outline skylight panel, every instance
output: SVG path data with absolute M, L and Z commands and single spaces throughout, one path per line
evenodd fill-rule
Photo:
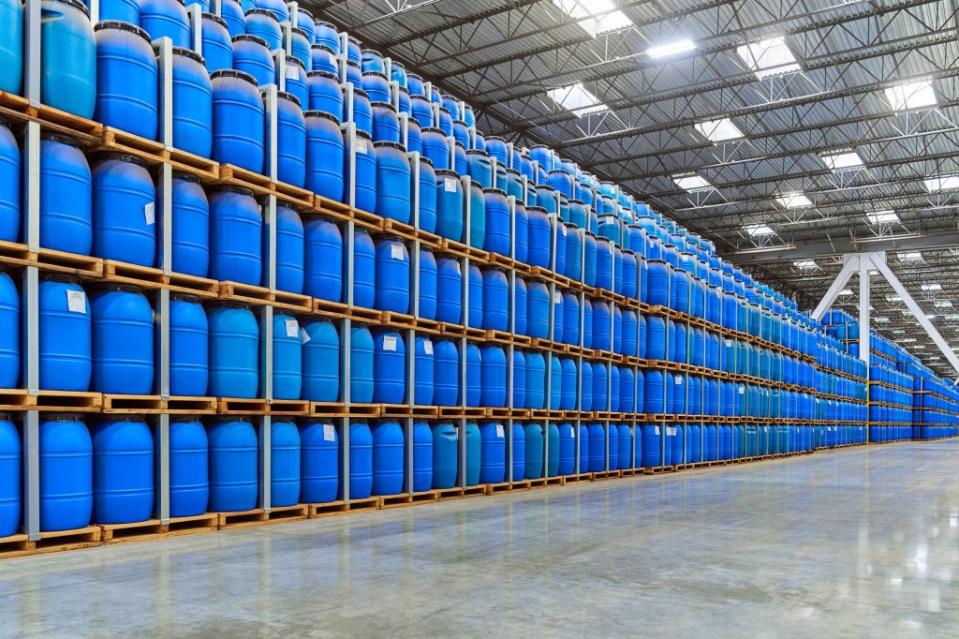
M 935 307 L 942 309 L 949 308 L 953 308 L 953 303 L 949 300 L 935 300 L 933 303 Z
M 952 175 L 948 176 L 937 176 L 923 180 L 923 183 L 928 192 L 933 192 L 948 190 L 953 190 L 959 188 L 959 175 Z
M 797 192 L 792 193 L 785 193 L 775 199 L 782 206 L 786 208 L 799 208 L 813 205 L 812 203 L 804 194 Z
M 866 214 L 866 217 L 870 224 L 876 225 L 879 224 L 890 224 L 899 223 L 898 215 L 893 210 L 887 210 L 885 211 L 880 211 Z
M 794 262 L 794 266 L 800 269 L 805 270 L 815 270 L 819 268 L 819 265 L 813 260 L 810 259 L 806 260 L 799 260 Z
M 552 100 L 562 107 L 580 117 L 594 113 L 601 112 L 609 108 L 597 98 L 580 83 L 549 90 L 548 95 Z
M 603 34 L 635 26 L 633 22 L 609 0 L 553 0 L 553 4 L 560 8 L 567 15 L 577 20 L 577 24 L 593 37 Z
M 849 296 L 853 295 L 853 291 L 852 290 L 848 288 L 844 288 L 837 294 L 840 296 Z
M 912 251 L 908 252 L 902 252 L 897 255 L 900 262 L 909 263 L 921 262 L 924 261 L 923 258 L 922 253 L 917 251 Z
M 907 110 L 933 106 L 937 104 L 937 98 L 931 80 L 900 84 L 884 90 L 893 110 Z
M 860 156 L 854 151 L 845 151 L 832 154 L 824 154 L 821 157 L 826 166 L 835 172 L 839 172 L 845 170 L 864 166 L 864 163 Z
M 770 236 L 775 234 L 775 231 L 767 225 L 763 224 L 752 224 L 744 226 L 744 229 L 750 236 L 755 237 Z
M 772 76 L 797 72 L 801 70 L 797 60 L 786 44 L 783 37 L 775 37 L 737 47 L 737 53 L 747 66 L 760 80 Z
M 718 143 L 743 138 L 744 136 L 740 129 L 728 118 L 723 118 L 716 120 L 709 120 L 693 124 L 698 132 L 709 140 Z
M 938 291 L 943 289 L 940 283 L 932 282 L 934 283 L 925 283 L 920 286 L 921 290 L 926 291 Z
M 646 54 L 650 57 L 655 59 L 669 57 L 690 51 L 697 48 L 696 43 L 689 39 L 681 39 L 662 45 L 654 46 L 646 49 Z
M 881 323 L 889 323 L 889 318 L 884 316 L 873 316 L 872 319 L 874 322 Z
M 693 174 L 691 175 L 678 175 L 672 177 L 673 181 L 681 188 L 689 192 L 693 192 L 714 189 L 714 187 L 706 180 L 700 176 Z

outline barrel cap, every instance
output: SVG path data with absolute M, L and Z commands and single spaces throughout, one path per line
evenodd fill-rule
M 555 192 L 555 188 L 547 184 L 538 184 L 540 185 L 536 185 L 536 188 L 541 191 L 546 191 L 546 190 Z
M 311 45 L 311 49 L 324 49 L 331 54 L 336 55 L 333 49 L 327 45 L 323 43 L 316 43 Z
M 220 185 L 222 186 L 217 186 L 212 189 L 214 193 L 223 192 L 230 192 L 250 197 L 254 197 L 254 192 L 250 189 L 233 185 Z
M 430 104 L 432 104 L 428 97 L 420 95 L 413 95 L 412 97 L 411 95 L 411 100 L 419 100 L 424 101 Z
M 134 34 L 140 37 L 149 43 L 150 39 L 146 31 L 138 26 L 122 21 L 112 20 L 98 22 L 94 27 L 94 31 L 97 32 L 108 29 L 126 31 Z
M 501 141 L 505 142 L 505 139 L 501 136 L 486 136 L 485 139 L 487 142 L 492 140 Z
M 231 41 L 234 43 L 239 42 L 253 42 L 262 46 L 265 48 L 269 49 L 269 45 L 266 40 L 258 36 L 250 34 L 241 34 L 233 37 Z
M 257 15 L 267 15 L 271 18 L 276 22 L 279 23 L 278 17 L 274 14 L 272 10 L 263 8 L 251 8 L 245 12 L 244 16 Z
M 477 149 L 469 149 L 465 151 L 467 155 L 473 155 L 478 156 L 484 159 L 488 159 L 489 157 L 487 150 Z
M 405 153 L 405 147 L 400 143 L 389 141 L 382 140 L 380 141 L 374 141 L 373 144 L 374 148 L 382 148 L 382 147 L 399 149 Z
M 529 212 L 541 212 L 545 214 L 548 214 L 547 208 L 536 205 L 525 205 L 525 210 Z
M 335 74 L 328 71 L 316 70 L 307 73 L 307 78 L 318 77 L 322 77 L 338 81 L 338 76 Z
M 293 27 L 291 30 L 292 33 L 296 33 L 301 35 L 308 40 L 309 40 L 309 36 L 308 32 L 304 29 L 300 27 Z
M 353 91 L 354 96 L 359 96 L 366 99 L 369 103 L 369 97 L 367 92 L 363 89 L 355 85 L 354 84 Z
M 484 188 L 483 190 L 484 194 L 487 193 L 497 194 L 506 197 L 507 195 L 506 191 L 502 189 L 493 187 L 489 188 Z
M 383 101 L 371 101 L 371 107 L 380 108 L 380 109 L 385 108 L 396 113 L 396 109 L 391 103 Z
M 191 49 L 184 47 L 172 47 L 172 54 L 178 56 L 189 58 L 201 64 L 205 64 L 205 60 L 202 55 Z
M 332 114 L 324 111 L 316 110 L 309 110 L 304 112 L 304 118 L 319 118 L 328 119 L 334 122 L 339 126 L 340 122 L 339 118 Z
M 448 169 L 438 169 L 434 172 L 436 176 L 452 177 L 459 178 L 459 174 L 456 171 Z
M 446 138 L 445 132 L 441 129 L 437 127 L 426 127 L 421 129 L 422 133 L 437 133 Z
M 298 12 L 304 14 L 312 20 L 314 20 L 314 14 L 309 10 L 299 5 L 298 6 Z
M 206 20 L 210 20 L 219 24 L 225 28 L 228 26 L 225 20 L 221 17 L 215 14 L 207 12 L 203 12 L 201 17 Z
M 88 17 L 89 15 L 89 10 L 85 3 L 81 0 L 52 0 L 58 2 L 59 2 L 73 6 L 75 8 L 81 9 Z
M 338 31 L 337 30 L 336 26 L 329 22 L 320 20 L 316 20 L 314 23 L 316 27 L 325 27 L 330 29 L 334 31 Z
M 105 152 L 97 155 L 97 159 L 98 163 L 115 160 L 138 165 L 139 166 L 145 167 L 146 163 L 140 158 L 132 154 L 113 151 Z
M 384 80 L 388 80 L 387 76 L 383 73 L 378 71 L 373 70 L 363 71 L 362 76 L 364 77 L 369 76 L 373 76 L 378 77 Z
M 427 164 L 428 166 L 432 168 L 433 166 L 433 161 L 429 158 L 422 154 L 418 157 L 420 157 L 420 162 L 423 163 Z
M 302 60 L 296 57 L 292 56 L 287 56 L 285 59 L 285 63 L 288 65 L 292 64 L 300 67 L 300 68 L 305 70 L 305 65 Z
M 69 145 L 75 147 L 80 148 L 80 142 L 65 134 L 46 131 L 42 131 L 41 136 L 41 140 L 47 140 Z M 0 125 L 7 124 L 5 120 L 0 119 Z
M 299 98 L 295 95 L 287 91 L 277 91 L 277 99 L 284 99 L 292 101 L 297 107 L 302 107 L 301 102 Z
M 222 77 L 227 78 L 234 78 L 256 85 L 256 81 L 252 75 L 248 73 L 234 69 L 220 69 L 215 71 L 210 75 L 211 81 Z
M 199 177 L 193 174 L 182 171 L 173 171 L 173 179 L 188 182 L 200 184 L 200 181 Z
M 439 110 L 448 114 L 451 115 L 451 112 L 447 107 L 443 106 L 439 106 Z

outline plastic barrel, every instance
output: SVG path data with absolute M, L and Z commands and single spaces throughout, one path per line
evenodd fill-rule
M 55 531 L 82 528 L 90 523 L 93 510 L 93 446 L 90 433 L 85 423 L 73 416 L 51 416 L 39 425 L 40 481 L 40 531 Z
M 410 257 L 405 243 L 399 239 L 388 237 L 384 237 L 376 241 L 376 275 L 375 308 L 386 311 L 392 311 L 405 314 L 409 313 L 410 307 L 410 294 L 409 290 L 410 272 Z
M 153 332 L 153 311 L 147 298 L 137 290 L 119 287 L 115 290 L 103 291 L 95 296 L 92 303 L 93 325 L 93 374 L 92 387 L 96 392 L 148 395 L 153 389 L 154 347 Z
M 87 118 L 93 117 L 97 100 L 97 45 L 93 29 L 84 5 L 79 0 L 41 0 L 41 101 L 46 105 Z M 127 20 L 135 24 L 139 17 L 135 14 Z
M 210 195 L 211 230 L 210 235 L 210 277 L 219 280 L 229 280 L 257 286 L 262 282 L 262 219 L 259 207 L 251 191 L 239 188 L 224 187 Z
M 480 425 L 482 443 L 480 483 L 500 483 L 504 481 L 506 476 L 506 441 L 504 424 L 496 422 L 491 422 Z
M 213 96 L 213 136 L 212 159 L 225 164 L 233 164 L 258 173 L 263 169 L 265 144 L 264 125 L 264 107 L 253 76 L 238 70 L 226 69 L 211 73 Z
M 208 315 L 210 340 L 209 381 L 209 392 L 212 396 L 223 397 L 252 398 L 256 397 L 259 389 L 259 329 L 254 313 L 247 307 L 239 305 L 224 305 L 213 308 Z
M 156 246 L 156 194 L 153 180 L 143 163 L 131 156 L 110 153 L 93 169 L 93 251 L 95 256 L 146 266 L 153 266 Z
M 97 47 L 96 102 L 95 119 L 108 126 L 115 127 L 152 140 L 156 138 L 158 125 L 158 90 L 156 58 L 147 33 L 133 24 L 116 21 L 101 21 L 94 27 Z
M 454 486 L 456 482 L 458 467 L 458 439 L 456 427 L 450 423 L 442 423 L 433 426 L 433 480 L 432 485 L 434 489 L 450 488 Z
M 342 301 L 343 292 L 343 239 L 339 228 L 333 221 L 323 218 L 312 218 L 304 225 L 305 245 L 305 277 L 304 292 L 309 296 L 336 302 Z
M 20 526 L 21 516 L 21 443 L 17 429 L 6 415 L 0 415 L 0 539 L 17 533 Z
M 339 438 L 337 428 L 331 423 L 311 422 L 300 427 L 300 453 L 301 491 L 300 500 L 304 503 L 321 503 L 335 501 L 339 488 Z
M 404 445 L 405 440 L 403 430 L 398 422 L 389 421 L 377 424 L 372 430 L 373 444 L 373 494 L 380 495 L 392 495 L 404 491 L 404 466 L 405 462 Z
M 55 134 L 46 134 L 42 138 L 40 161 L 40 242 L 43 247 L 86 255 L 90 255 L 93 240 L 92 173 L 85 155 L 73 139 Z M 7 239 L 14 240 L 19 219 L 19 156 L 15 140 L 4 127 L 0 126 L 0 194 L 0 233 Z M 16 202 L 11 202 L 6 194 L 16 194 Z
M 349 456 L 350 464 L 349 487 L 349 495 L 351 500 L 368 498 L 372 494 L 373 488 L 373 437 L 369 424 L 352 422 L 349 428 Z
M 88 391 L 92 374 L 92 335 L 91 308 L 84 290 L 76 283 L 68 280 L 46 279 L 39 283 L 39 334 L 40 388 L 47 390 Z

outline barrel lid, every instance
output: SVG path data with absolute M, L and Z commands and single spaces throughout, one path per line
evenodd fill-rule
M 458 179 L 460 175 L 456 171 L 448 169 L 437 169 L 434 173 L 438 176 L 447 176 L 454 177 Z
M 376 76 L 381 78 L 385 80 L 388 80 L 387 76 L 383 73 L 378 71 L 373 70 L 363 71 L 362 75 L 365 77 L 368 76 Z
M 465 147 L 462 143 L 458 141 L 454 141 L 454 145 L 456 148 L 463 149 L 465 153 Z
M 309 36 L 308 32 L 304 29 L 300 27 L 294 27 L 290 30 L 294 33 L 297 33 L 301 35 L 308 40 L 309 40 Z
M 651 259 L 653 260 L 648 260 L 649 263 L 660 263 L 668 265 L 665 260 L 661 259 Z
M 356 37 L 352 35 L 348 36 L 348 41 L 359 46 L 360 44 L 360 40 Z
M 44 131 L 41 135 L 41 140 L 48 140 L 57 142 L 79 148 L 81 143 L 68 135 Z M 5 124 L 6 120 L 0 120 L 0 124 Z
M 516 169 L 512 168 L 506 168 L 506 173 L 509 174 L 519 176 L 520 172 Z
M 307 9 L 303 7 L 298 5 L 298 12 L 306 15 L 312 20 L 314 20 L 314 14 L 310 11 Z
M 204 19 L 211 20 L 219 24 L 224 27 L 228 26 L 225 20 L 219 16 L 215 14 L 207 12 L 203 12 L 201 17 Z
M 420 130 L 424 133 L 438 133 L 446 137 L 445 132 L 441 129 L 437 127 L 425 127 Z
M 210 75 L 211 81 L 223 77 L 230 77 L 242 80 L 254 85 L 256 85 L 256 81 L 252 75 L 248 73 L 234 69 L 221 69 L 216 71 L 215 71 Z
M 507 194 L 505 190 L 493 187 L 491 188 L 484 188 L 483 191 L 485 193 L 493 193 L 502 195 L 505 197 Z
M 98 163 L 113 160 L 121 161 L 145 167 L 146 165 L 144 161 L 140 158 L 131 154 L 118 152 L 105 152 L 98 155 Z
M 42 421 L 69 422 L 82 422 L 81 415 L 74 413 L 45 413 Z
M 428 103 L 433 104 L 432 103 L 428 97 L 420 95 L 413 95 L 412 97 L 411 95 L 411 100 L 417 100 L 424 101 Z
M 493 140 L 506 142 L 505 141 L 505 139 L 501 136 L 486 136 L 485 139 L 487 141 Z
M 370 48 L 366 47 L 368 48 L 362 48 L 361 51 L 362 54 L 370 53 L 374 54 L 378 57 L 382 58 L 381 54 L 377 50 Z
M 300 99 L 297 96 L 290 92 L 286 91 L 278 91 L 277 94 L 278 99 L 286 99 L 291 101 L 295 103 L 298 107 L 302 107 Z
M 571 222 L 564 222 L 564 226 L 568 227 L 569 228 L 575 229 L 579 228 L 575 223 Z
M 230 192 L 252 197 L 254 196 L 254 192 L 250 189 L 245 188 L 240 186 L 230 185 L 223 185 L 221 186 L 213 187 L 213 192 Z
M 149 37 L 146 31 L 139 27 L 130 23 L 122 21 L 113 20 L 111 21 L 102 21 L 97 23 L 94 27 L 94 31 L 98 32 L 102 30 L 112 29 L 126 31 L 133 33 L 137 35 L 149 43 L 150 41 Z
M 408 72 L 407 74 L 407 78 L 414 78 L 418 80 L 422 81 L 422 77 L 418 74 L 416 73 Z
M 311 49 L 324 49 L 328 52 L 335 55 L 335 53 L 333 49 L 327 45 L 323 43 L 316 43 L 311 46 Z
M 455 125 L 460 125 L 464 127 L 468 128 L 468 126 L 466 122 L 460 119 L 454 119 L 452 123 Z
M 203 56 L 191 49 L 183 47 L 172 47 L 172 54 L 189 58 L 202 64 L 206 63 Z
M 269 15 L 274 21 L 279 22 L 278 18 L 276 16 L 272 10 L 263 8 L 253 8 L 246 11 L 244 15 L 246 16 L 255 15 Z
M 585 206 L 585 202 L 581 200 L 577 199 L 571 199 L 570 201 L 569 199 L 569 204 L 576 204 L 581 206 Z
M 527 211 L 532 211 L 543 212 L 544 214 L 548 213 L 547 208 L 536 205 L 526 205 L 526 207 L 525 207 Z
M 635 255 L 635 251 L 631 249 L 627 248 L 622 248 L 621 251 L 623 254 L 630 255 Z
M 353 67 L 358 69 L 362 68 L 360 64 L 350 60 L 347 60 L 347 66 L 349 67 Z M 361 74 L 362 76 L 362 71 Z
M 423 163 L 427 164 L 428 166 L 432 168 L 433 166 L 433 161 L 429 158 L 424 155 L 420 155 L 420 162 Z
M 383 108 L 387 108 L 395 113 L 396 109 L 391 103 L 383 101 L 371 101 L 371 107 Z
M 85 3 L 81 0 L 54 0 L 52 1 L 60 2 L 64 4 L 68 4 L 82 10 L 85 14 L 89 16 L 89 10 Z
M 268 49 L 269 49 L 269 45 L 267 41 L 261 37 L 250 34 L 239 34 L 241 35 L 234 36 L 231 41 L 235 43 L 239 41 L 247 41 L 256 43 Z
M 173 171 L 173 178 L 179 180 L 194 183 L 200 183 L 199 177 L 190 173 L 185 172 L 181 171 Z
M 375 149 L 376 148 L 386 147 L 389 148 L 395 148 L 405 152 L 405 147 L 401 144 L 396 142 L 388 141 L 374 141 L 373 145 Z
M 536 144 L 529 148 L 533 149 L 537 149 L 541 148 L 545 149 L 550 150 L 550 146 L 543 144 Z
M 328 71 L 315 70 L 307 73 L 307 78 L 314 77 L 323 77 L 331 79 L 338 81 L 338 76 L 335 74 Z
M 369 98 L 368 94 L 365 90 L 354 85 L 353 92 L 354 96 L 359 96 L 365 98 L 369 103 Z
M 566 171 L 562 169 L 553 169 L 548 172 L 548 175 L 559 174 L 568 175 L 570 174 Z
M 361 138 L 367 141 L 372 141 L 372 136 L 366 132 L 361 130 L 357 129 L 355 135 L 356 133 L 356 137 Z
M 305 70 L 305 65 L 302 60 L 296 57 L 290 56 L 285 57 L 285 63 L 288 65 L 292 64 L 300 67 L 300 68 Z
M 410 96 L 408 88 L 404 87 L 399 87 L 399 91 L 400 93 L 404 93 Z
M 331 120 L 338 125 L 340 124 L 340 120 L 334 115 L 330 113 L 324 111 L 316 110 L 309 110 L 304 112 L 304 118 L 322 118 Z
M 554 191 L 555 193 L 555 188 L 547 184 L 540 184 L 536 186 L 538 190 L 545 190 Z
M 320 20 L 318 20 L 314 23 L 317 27 L 321 26 L 329 28 L 335 31 L 337 31 L 337 30 L 336 26 L 329 22 Z
M 447 107 L 443 106 L 439 106 L 439 110 L 442 112 L 446 112 L 446 113 L 451 115 L 451 112 Z
M 466 152 L 467 155 L 475 155 L 485 159 L 489 158 L 488 152 L 484 150 L 480 149 L 468 149 Z

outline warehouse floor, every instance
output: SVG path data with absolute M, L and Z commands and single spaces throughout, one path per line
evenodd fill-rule
M 575 485 L 495 498 L 481 498 L 330 519 L 168 539 L 0 562 L 0 635 L 25 637 L 82 636 L 314 636 L 318 637 L 571 636 L 954 636 L 959 614 L 959 512 L 958 441 L 852 449 L 718 470 Z

